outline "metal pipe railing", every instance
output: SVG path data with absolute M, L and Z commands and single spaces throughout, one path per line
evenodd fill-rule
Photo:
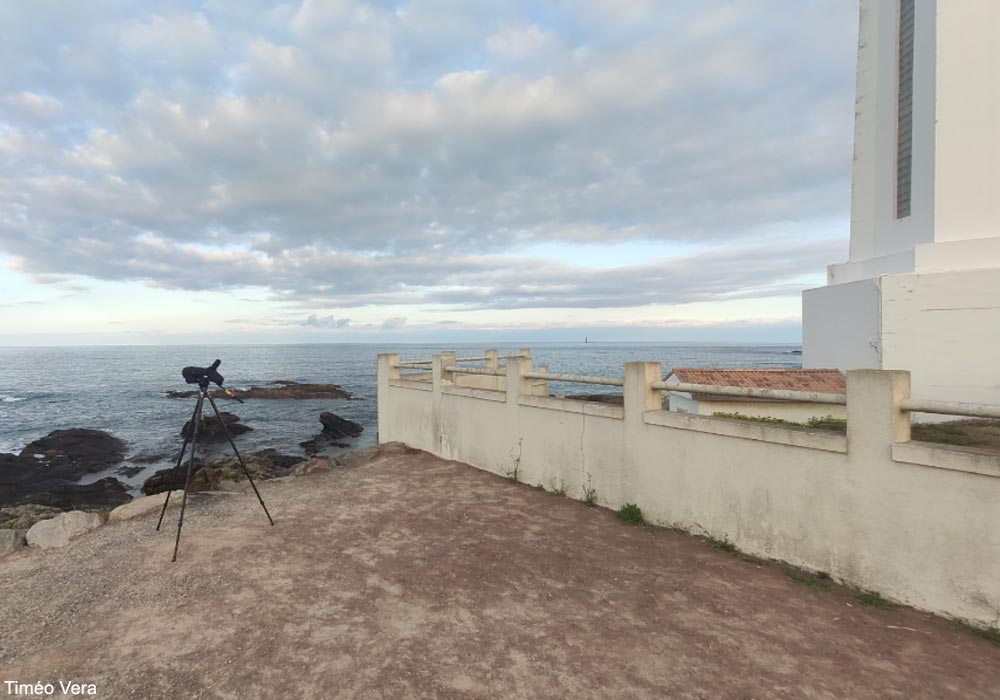
M 910 412 L 917 412 L 968 417 L 1000 419 L 1000 406 L 956 402 L 930 401 L 911 399 L 901 401 L 901 409 Z
M 414 360 L 410 361 L 401 361 L 397 366 L 400 368 L 423 368 L 429 366 L 433 364 L 431 360 Z
M 527 372 L 523 376 L 529 379 L 536 379 L 557 382 L 578 383 L 620 387 L 624 387 L 624 380 L 612 378 L 580 375 L 562 374 L 557 374 L 546 372 Z
M 817 403 L 835 405 L 847 405 L 847 394 L 798 391 L 743 387 L 724 387 L 709 385 L 683 383 L 671 384 L 664 381 L 652 383 L 652 388 L 659 390 L 712 395 L 778 400 L 808 403 Z

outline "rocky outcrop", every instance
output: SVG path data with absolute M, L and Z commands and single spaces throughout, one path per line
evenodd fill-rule
M 56 480 L 75 481 L 90 473 L 97 472 L 121 462 L 125 453 L 125 443 L 104 431 L 79 429 L 53 431 L 46 436 L 30 443 L 17 455 L 6 453 L 0 455 L 0 493 L 6 485 Z
M 167 494 L 162 493 L 155 495 L 140 497 L 111 511 L 108 517 L 108 523 L 124 521 L 143 516 L 148 514 L 161 512 Z M 183 491 L 171 491 L 168 506 L 169 509 L 181 506 Z
M 350 399 L 355 398 L 351 393 L 344 390 L 338 385 L 332 384 L 318 384 L 302 383 L 285 380 L 276 380 L 269 386 L 230 390 L 231 394 L 241 399 Z M 165 395 L 169 398 L 189 398 L 197 395 L 198 391 L 168 391 Z M 209 392 L 214 398 L 228 398 L 222 390 L 214 390 Z
M 332 459 L 317 457 L 305 461 L 295 466 L 291 473 L 294 476 L 303 476 L 331 471 L 335 463 Z
M 6 528 L 26 530 L 39 521 L 52 518 L 63 511 L 58 508 L 33 504 L 27 504 L 0 508 L 0 528 Z
M 159 470 L 145 480 L 142 486 L 142 492 L 147 495 L 159 494 L 167 491 L 180 490 L 184 489 L 188 466 L 187 459 L 181 466 Z M 195 459 L 189 488 L 189 492 L 213 490 L 218 484 L 222 477 L 204 470 L 205 465 L 201 460 Z
M 80 511 L 70 511 L 59 515 L 54 518 L 38 522 L 27 531 L 26 538 L 28 546 L 46 549 L 66 546 L 72 539 L 84 533 L 97 528 L 102 524 L 99 514 Z
M 0 558 L 1 558 L 18 551 L 27 545 L 25 538 L 26 530 L 20 529 L 0 529 Z
M 221 480 L 240 481 L 246 478 L 237 458 L 233 456 L 219 459 L 206 463 L 196 460 L 189 491 L 193 492 L 217 489 Z M 289 475 L 291 468 L 306 459 L 300 456 L 283 455 L 270 448 L 249 455 L 244 458 L 248 470 L 254 479 L 265 480 Z M 171 468 L 158 471 L 144 482 L 142 490 L 147 495 L 160 493 L 168 490 L 183 489 L 187 470 L 186 463 L 177 468 Z
M 31 504 L 61 509 L 100 509 L 117 506 L 131 499 L 123 484 L 112 478 L 105 478 L 90 484 L 74 483 L 88 474 L 105 469 L 121 462 L 125 453 L 125 443 L 104 431 L 84 429 L 55 430 L 44 437 L 30 443 L 18 454 L 0 454 L 0 507 L 21 506 Z
M 200 421 L 198 431 L 198 441 L 213 442 L 226 441 L 225 432 L 213 412 L 203 415 Z M 234 438 L 239 435 L 254 430 L 250 427 L 242 424 L 239 417 L 234 414 L 226 412 L 220 412 L 219 416 L 230 434 Z M 190 420 L 184 423 L 181 433 L 181 437 L 190 438 L 191 424 Z
M 96 510 L 111 508 L 129 501 L 131 497 L 124 485 L 113 477 L 107 477 L 89 484 L 80 484 L 63 481 L 42 481 L 14 484 L 0 484 L 0 505 L 5 507 L 32 504 L 57 508 L 61 510 L 77 509 Z

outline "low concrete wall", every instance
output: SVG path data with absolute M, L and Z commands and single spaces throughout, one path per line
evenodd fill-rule
M 397 441 L 504 476 L 565 491 L 568 496 L 583 500 L 591 493 L 601 505 L 615 509 L 627 503 L 638 503 L 649 521 L 729 541 L 746 552 L 827 573 L 844 582 L 926 610 L 994 626 L 1000 618 L 1000 456 L 909 441 L 909 418 L 899 405 L 909 394 L 909 375 L 904 372 L 861 370 L 848 372 L 848 432 L 845 436 L 664 411 L 662 393 L 650 387 L 663 376 L 659 363 L 626 363 L 623 407 L 532 395 L 532 382 L 523 376 L 532 367 L 530 358 L 508 359 L 505 386 L 517 388 L 517 392 L 461 386 L 442 369 L 448 364 L 435 356 L 431 383 L 418 386 L 398 379 L 397 355 L 380 355 L 378 387 L 379 441 Z

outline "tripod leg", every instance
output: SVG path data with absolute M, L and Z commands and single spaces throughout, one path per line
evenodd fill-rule
M 188 491 L 192 474 L 196 451 L 199 425 L 201 421 L 204 395 L 203 390 L 198 399 L 192 426 L 191 453 L 188 464 L 180 513 L 179 517 L 172 562 L 176 561 L 179 544 L 188 495 Z
M 255 493 L 272 527 L 274 523 L 242 457 L 239 452 L 224 422 L 212 396 L 208 394 L 208 398 L 215 412 L 217 418 L 240 464 L 243 471 Z
M 187 446 L 189 442 L 191 433 L 185 434 L 181 452 L 178 457 L 175 467 L 175 471 L 180 468 Z M 155 530 L 159 531 L 170 499 L 171 489 L 168 489 L 158 522 Z M 192 431 L 194 430 L 195 422 L 198 412 L 197 402 L 189 425 Z

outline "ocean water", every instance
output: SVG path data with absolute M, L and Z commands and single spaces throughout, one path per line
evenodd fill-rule
M 302 454 L 299 444 L 320 432 L 319 414 L 327 410 L 364 425 L 364 434 L 350 442 L 352 449 L 376 443 L 376 354 L 396 351 L 405 359 L 429 359 L 433 354 L 453 349 L 461 356 L 480 356 L 486 350 L 482 345 L 368 344 L 315 344 L 305 345 L 157 346 L 0 348 L 0 452 L 19 452 L 27 443 L 57 429 L 84 428 L 106 430 L 128 443 L 128 465 L 133 457 L 156 457 L 141 473 L 125 479 L 113 469 L 87 477 L 88 482 L 111 474 L 136 489 L 149 474 L 172 463 L 181 444 L 179 430 L 192 413 L 195 399 L 166 399 L 167 390 L 190 390 L 181 377 L 180 368 L 190 365 L 206 366 L 218 357 L 229 389 L 265 385 L 276 380 L 338 384 L 355 395 L 358 400 L 249 400 L 243 405 L 227 400 L 217 401 L 221 410 L 237 414 L 253 431 L 235 438 L 243 454 L 270 447 L 288 454 Z M 800 367 L 799 345 L 776 345 L 613 343 L 542 343 L 531 345 L 535 365 L 547 364 L 552 372 L 620 377 L 626 361 L 660 361 L 666 370 L 672 367 Z M 515 354 L 519 346 L 496 346 L 502 354 Z M 597 388 L 574 384 L 567 390 L 583 393 Z

